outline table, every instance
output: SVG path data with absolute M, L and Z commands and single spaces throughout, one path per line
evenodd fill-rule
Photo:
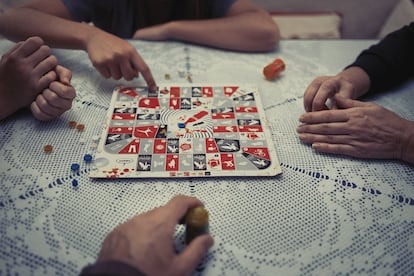
M 93 154 L 96 146 L 95 136 L 100 135 L 113 87 L 121 82 L 102 79 L 90 62 L 84 51 L 54 50 L 55 54 L 63 65 L 73 70 L 73 84 L 78 94 L 72 109 L 58 119 L 47 123 L 37 121 L 27 112 L 20 112 L 0 123 L 0 275 L 77 275 L 84 265 L 94 262 L 104 238 L 116 225 L 137 214 L 164 204 L 176 194 L 195 195 L 204 202 L 210 213 L 210 231 L 216 243 L 193 274 L 212 275 L 256 275 L 411 274 L 414 269 L 414 168 L 400 161 L 366 160 L 318 153 L 299 141 L 295 130 L 299 123 L 298 118 L 303 112 L 303 91 L 315 76 L 336 73 L 352 61 L 360 51 L 375 42 L 371 40 L 287 40 L 281 42 L 280 48 L 274 52 L 250 54 L 218 50 L 175 42 L 131 42 L 147 62 L 159 83 L 179 83 L 188 84 L 188 80 L 179 76 L 180 71 L 191 73 L 193 83 L 254 84 L 260 89 L 283 174 L 275 177 L 153 179 L 92 179 L 87 176 L 91 167 L 82 160 L 85 153 Z M 393 90 L 370 99 L 393 110 L 408 119 L 414 120 L 414 82 L 409 82 Z M 288 67 L 279 79 L 271 82 L 264 79 L 261 70 L 276 57 L 282 58 Z M 73 120 L 87 127 L 82 133 L 68 127 L 68 122 Z M 177 226 L 177 245 L 182 244 L 183 226 Z M 10 48 L 12 43 L 0 39 L 0 52 Z M 71 163 L 79 163 L 82 169 L 76 174 L 70 171 Z M 50 143 L 55 148 L 51 154 L 45 154 L 42 147 Z M 143 79 L 137 79 L 129 85 L 144 85 Z M 71 185 L 74 178 L 80 183 L 76 188 Z M 164 74 L 170 74 L 171 79 L 165 79 Z

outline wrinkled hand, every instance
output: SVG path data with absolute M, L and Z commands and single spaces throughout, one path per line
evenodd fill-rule
M 1 98 L 4 104 L 6 104 L 8 109 L 7 116 L 21 108 L 29 106 L 39 93 L 49 86 L 50 83 L 56 79 L 56 74 L 54 70 L 57 64 L 57 59 L 51 53 L 51 49 L 45 45 L 42 39 L 38 37 L 31 37 L 25 41 L 17 43 L 15 46 L 3 55 L 0 61 L 0 84 Z
M 118 80 L 123 77 L 124 79 L 129 81 L 136 77 L 141 73 L 149 88 L 156 89 L 155 81 L 149 68 L 133 46 L 125 40 L 124 40 L 113 35 L 99 30 L 97 30 L 89 39 L 87 42 L 86 49 L 93 64 L 104 78 L 113 78 Z
M 404 159 L 404 152 L 408 147 L 410 138 L 407 130 L 413 129 L 413 123 L 402 118 L 390 111 L 374 103 L 367 103 L 344 98 L 337 95 L 335 99 L 339 109 L 335 110 L 327 110 L 307 113 L 301 116 L 299 120 L 302 124 L 297 129 L 301 141 L 312 144 L 312 147 L 318 151 L 322 152 L 338 154 L 343 154 L 355 157 L 366 158 L 395 159 Z
M 35 101 L 33 101 L 30 107 L 33 114 L 37 119 L 44 121 L 50 120 L 54 118 L 59 116 L 72 107 L 72 102 L 76 95 L 75 89 L 70 85 L 72 75 L 71 71 L 66 68 L 62 66 L 58 65 L 55 70 L 58 77 L 58 79 L 50 83 L 49 87 L 43 90 L 43 92 L 36 97 Z
M 190 275 L 201 260 L 208 249 L 214 243 L 212 238 L 209 234 L 202 235 L 196 238 L 178 255 L 174 249 L 173 236 L 176 226 L 186 213 L 188 209 L 203 205 L 197 198 L 180 195 L 175 197 L 165 205 L 134 217 L 128 221 L 118 226 L 108 235 L 103 244 L 97 262 L 109 260 L 117 260 L 125 262 L 136 267 L 146 275 Z
M 350 99 L 354 92 L 354 88 L 353 84 L 348 81 L 340 76 L 322 76 L 317 78 L 312 81 L 305 91 L 304 96 L 304 107 L 306 112 L 326 110 L 331 108 L 336 110 L 336 105 L 333 99 L 336 94 L 341 95 L 342 97 Z M 326 103 L 330 98 L 332 106 L 328 107 Z
M 168 28 L 168 23 L 164 24 L 143 28 L 138 30 L 134 33 L 133 38 L 133 39 L 137 39 L 153 41 L 160 41 L 167 40 L 169 39 Z

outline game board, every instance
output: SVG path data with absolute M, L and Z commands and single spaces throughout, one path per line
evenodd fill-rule
M 108 114 L 104 124 L 102 136 L 96 152 L 93 168 L 90 177 L 121 177 L 130 178 L 153 177 L 197 177 L 220 176 L 274 176 L 281 172 L 259 94 L 258 89 L 238 86 L 209 86 L 192 84 L 185 86 L 161 86 L 155 91 L 149 91 L 147 87 L 118 87 L 114 90 Z

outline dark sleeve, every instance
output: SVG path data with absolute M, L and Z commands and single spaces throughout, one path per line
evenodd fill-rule
M 81 272 L 80 276 L 144 276 L 144 274 L 136 268 L 126 263 L 120 261 L 112 260 L 110 261 L 99 262 L 88 266 L 84 268 Z
M 93 22 L 95 26 L 105 31 L 113 34 L 122 38 L 131 38 L 135 30 L 133 25 L 134 3 L 141 2 L 136 0 L 61 0 L 70 13 L 72 20 L 80 22 Z
M 369 92 L 376 92 L 389 89 L 405 81 L 414 76 L 414 22 L 388 35 L 378 43 L 363 51 L 357 58 L 355 62 L 347 67 L 356 66 L 360 67 L 367 72 L 371 82 L 371 87 Z
M 223 17 L 227 14 L 228 10 L 230 7 L 236 0 L 214 0 L 213 3 L 213 17 L 218 18 Z
M 64 5 L 68 9 L 69 13 L 74 21 L 82 22 L 91 22 L 94 8 L 91 1 L 73 0 L 61 0 Z

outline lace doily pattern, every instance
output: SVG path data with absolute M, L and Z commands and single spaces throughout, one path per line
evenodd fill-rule
M 0 123 L 0 275 L 78 275 L 82 268 L 95 260 L 104 237 L 118 224 L 137 214 L 164 204 L 176 194 L 195 195 L 204 202 L 210 213 L 210 231 L 215 239 L 215 244 L 194 273 L 205 275 L 275 275 L 283 273 L 309 275 L 358 274 L 388 274 L 409 275 L 414 268 L 414 169 L 401 161 L 368 160 L 317 153 L 298 140 L 295 129 L 299 125 L 298 118 L 303 112 L 303 92 L 314 77 L 327 74 L 334 74 L 352 61 L 361 50 L 370 45 L 370 41 L 282 41 L 279 51 L 263 54 L 247 54 L 223 51 L 178 43 L 132 42 L 151 69 L 157 81 L 187 84 L 191 81 L 211 84 L 249 83 L 259 87 L 283 174 L 273 177 L 255 177 L 163 179 L 92 179 L 88 176 L 93 164 L 82 160 L 85 154 L 94 155 L 113 89 L 119 82 L 103 79 L 90 63 L 86 53 L 80 51 L 58 50 L 54 52 L 62 64 L 73 70 L 73 83 L 78 95 L 71 110 L 58 119 L 47 123 L 37 121 L 25 110 Z M 371 99 L 410 120 L 414 120 L 414 83 L 409 83 L 389 92 Z M 281 77 L 272 82 L 264 80 L 261 68 L 277 57 L 282 58 L 288 67 Z M 175 235 L 177 248 L 183 247 L 183 227 L 178 225 Z M 83 132 L 67 126 L 70 120 L 86 126 Z M 14 44 L 1 40 L 0 51 L 4 52 Z M 139 78 L 127 85 L 144 86 L 143 78 Z M 45 154 L 43 147 L 47 144 L 53 145 L 53 151 Z M 79 171 L 73 172 L 70 167 L 74 162 L 80 165 Z M 345 54 L 339 49 L 347 49 Z

